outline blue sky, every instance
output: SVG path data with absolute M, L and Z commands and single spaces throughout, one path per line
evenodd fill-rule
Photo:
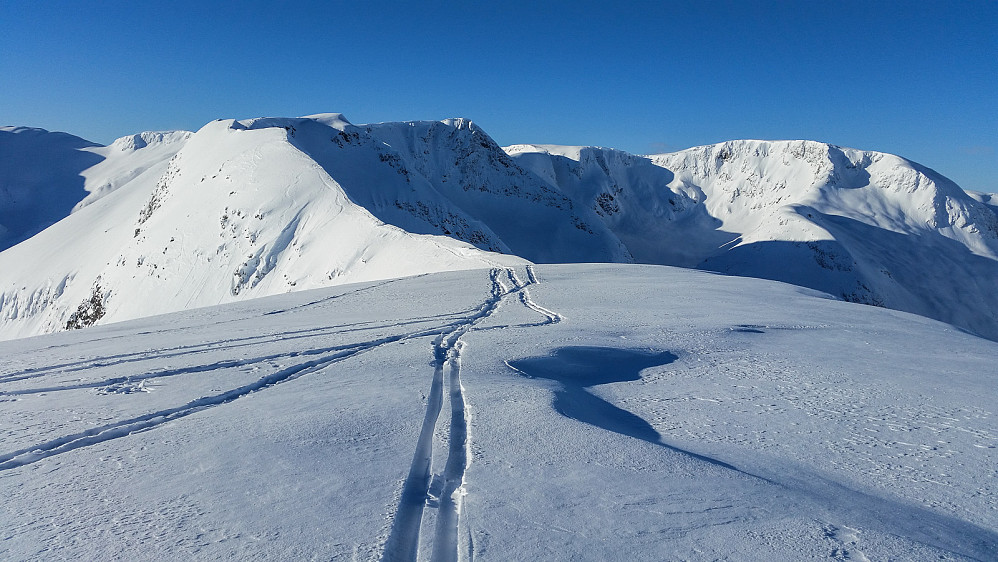
M 464 116 L 475 120 L 502 145 L 520 142 L 611 146 L 637 153 L 669 151 L 737 138 L 808 139 L 902 155 L 941 172 L 968 189 L 998 191 L 998 1 L 885 2 L 634 2 L 622 7 L 606 2 L 290 2 L 46 2 L 7 0 L 0 3 L 0 124 L 33 126 L 66 131 L 102 143 L 142 130 L 193 129 L 219 117 L 291 116 L 338 110 L 355 123 Z

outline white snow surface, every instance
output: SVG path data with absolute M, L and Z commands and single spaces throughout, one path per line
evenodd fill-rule
M 101 147 L 62 133 L 7 128 L 0 132 L 0 230 L 0 247 L 25 240 L 0 253 L 0 338 L 24 337 L 91 323 L 105 323 L 297 290 L 440 271 L 527 263 L 630 262 L 683 266 L 782 281 L 826 292 L 840 299 L 918 313 L 998 341 L 998 216 L 989 195 L 968 193 L 934 171 L 896 156 L 807 141 L 735 141 L 645 157 L 605 148 L 518 145 L 503 149 L 469 119 L 353 125 L 338 113 L 304 117 L 215 120 L 196 132 L 140 133 Z
M 125 184 L 148 173 L 154 182 L 164 172 L 167 162 L 192 134 L 185 131 L 149 132 L 119 138 L 107 147 L 64 133 L 24 127 L 0 127 L 0 251 L 31 237 L 77 210 Z
M 845 302 L 796 286 L 685 269 L 638 265 L 523 265 L 428 275 L 306 291 L 0 343 L 0 484 L 3 560 L 718 560 L 993 560 L 998 558 L 998 417 L 994 414 L 998 345 L 920 316 Z

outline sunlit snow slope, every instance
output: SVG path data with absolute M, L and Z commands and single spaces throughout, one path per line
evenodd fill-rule
M 346 123 L 334 115 L 314 119 L 215 121 L 194 134 L 178 133 L 171 136 L 180 150 L 166 151 L 157 144 L 141 142 L 148 134 L 118 140 L 104 151 L 124 150 L 139 155 L 149 151 L 156 163 L 142 170 L 120 165 L 125 159 L 110 157 L 85 172 L 90 193 L 73 214 L 29 240 L 0 254 L 0 336 L 15 337 L 101 322 L 127 319 L 271 294 L 355 281 L 524 262 L 519 258 L 490 253 L 450 237 L 416 234 L 384 223 L 348 198 L 343 186 L 297 145 L 312 142 L 333 146 Z M 404 177 L 388 163 L 379 162 L 376 149 L 336 163 L 352 189 L 380 190 L 383 179 L 378 171 L 394 180 Z M 351 184 L 352 177 L 367 177 L 367 183 Z M 148 160 L 133 156 L 131 161 L 146 164 Z
M 0 343 L 0 527 L 0 558 L 7 560 L 629 560 L 995 560 L 998 556 L 998 413 L 995 409 L 998 345 L 920 316 L 834 300 L 792 285 L 676 268 L 634 265 L 555 265 L 455 272 L 300 292 L 87 329 Z
M 335 113 L 307 117 L 214 121 L 195 133 L 141 133 L 101 148 L 67 135 L 24 129 L 3 129 L 0 217 L 11 244 L 61 218 L 61 222 L 0 254 L 0 338 L 16 337 L 285 292 L 364 280 L 513 263 L 636 262 L 684 266 L 784 281 L 827 292 L 841 299 L 918 313 L 998 340 L 998 218 L 987 194 L 969 194 L 935 172 L 898 157 L 805 141 L 737 141 L 646 157 L 600 148 L 517 145 L 502 150 L 484 131 L 466 119 L 354 125 Z M 15 205 L 2 199 L 4 193 L 27 193 Z

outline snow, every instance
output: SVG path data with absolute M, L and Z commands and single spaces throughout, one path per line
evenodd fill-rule
M 812 290 L 773 282 L 662 266 L 593 264 L 496 267 L 303 291 L 0 343 L 1 519 L 5 524 L 0 559 L 320 559 L 401 560 L 920 559 L 989 560 L 998 556 L 998 505 L 995 487 L 998 435 L 994 406 L 997 344 L 921 316 L 834 300 Z
M 993 289 L 993 280 L 998 278 L 998 216 L 983 196 L 970 194 L 932 170 L 893 155 L 845 148 L 812 141 L 766 141 L 742 140 L 644 157 L 606 148 L 515 145 L 506 149 L 519 165 L 534 172 L 581 204 L 592 207 L 638 262 L 682 266 L 783 281 L 823 291 L 843 299 L 916 313 L 958 325 L 990 339 L 998 338 L 998 294 Z
M 998 216 L 990 197 L 966 192 L 932 170 L 896 156 L 807 141 L 733 141 L 661 155 L 639 156 L 607 148 L 519 144 L 503 149 L 469 119 L 354 125 L 337 112 L 303 117 L 213 120 L 196 132 L 148 132 L 124 137 L 104 148 L 64 134 L 19 128 L 1 131 L 6 154 L 0 172 L 0 232 L 12 247 L 0 253 L 0 339 L 64 330 L 82 316 L 104 323 L 305 289 L 434 272 L 526 263 L 642 263 L 682 266 L 788 282 L 828 293 L 841 299 L 916 313 L 947 322 L 989 339 L 998 339 Z
M 16 245 L 119 187 L 148 174 L 153 182 L 164 172 L 167 162 L 182 146 L 191 133 L 185 131 L 147 132 L 120 138 L 107 147 L 64 133 L 24 127 L 0 127 L 0 200 L 0 250 Z
M 98 184 L 112 187 L 95 190 L 71 215 L 28 241 L 0 254 L 0 336 L 9 338 L 64 329 L 68 319 L 84 302 L 101 301 L 105 310 L 104 323 L 296 290 L 430 272 L 525 263 L 521 258 L 486 252 L 453 238 L 412 233 L 384 223 L 349 199 L 340 183 L 290 141 L 296 134 L 330 146 L 333 128 L 311 119 L 260 119 L 242 121 L 213 121 L 194 134 L 164 135 L 159 143 L 145 134 L 146 147 L 132 149 L 129 138 L 108 148 L 108 159 L 126 149 L 114 165 L 101 163 L 85 173 Z M 369 163 L 345 161 L 343 174 Z M 130 154 L 129 166 L 117 166 Z M 395 178 L 399 174 L 379 162 Z
M 80 173 L 103 160 L 97 144 L 65 133 L 50 132 L 43 129 L 22 127 L 0 127 L 0 251 L 26 240 L 69 214 L 75 204 L 87 195 Z
M 607 148 L 520 144 L 502 148 L 469 119 L 354 125 L 338 112 L 297 118 L 219 119 L 196 131 L 143 132 L 101 146 L 67 134 L 21 127 L 0 127 L 0 340 L 0 515 L 0 559 L 278 559 L 433 560 L 998 559 L 996 356 L 998 341 L 998 208 L 991 194 L 967 192 L 933 170 L 896 156 L 807 141 L 735 141 L 645 157 Z
M 970 197 L 990 208 L 993 212 L 998 213 L 998 197 L 993 193 L 987 193 L 971 191 L 968 190 L 967 193 Z
M 75 211 L 90 204 L 118 188 L 134 180 L 140 181 L 156 181 L 166 170 L 168 161 L 175 156 L 192 134 L 187 131 L 166 131 L 164 132 L 146 132 L 119 138 L 106 148 L 94 150 L 104 156 L 104 160 L 81 173 L 85 180 L 85 188 L 90 194 L 74 206 Z

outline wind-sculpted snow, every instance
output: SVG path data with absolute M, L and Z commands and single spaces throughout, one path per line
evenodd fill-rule
M 998 447 L 994 390 L 996 344 L 917 316 L 823 298 L 789 285 L 658 266 L 524 266 L 446 273 L 289 294 L 76 331 L 0 343 L 1 512 L 5 527 L 0 559 L 312 559 L 415 560 L 908 559 L 992 560 L 998 553 L 998 530 L 993 473 Z

